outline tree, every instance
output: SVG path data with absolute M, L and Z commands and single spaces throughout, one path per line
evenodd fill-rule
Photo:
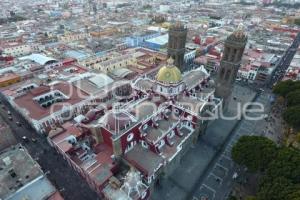
M 282 147 L 278 152 L 276 159 L 273 160 L 269 166 L 268 170 L 266 172 L 266 176 L 271 179 L 275 179 L 280 176 L 290 180 L 295 184 L 300 184 L 300 152 L 294 149 L 286 147 Z
M 286 95 L 290 92 L 294 91 L 298 89 L 300 89 L 300 81 L 296 81 L 288 80 L 286 81 L 284 81 L 280 82 L 274 86 L 273 91 L 274 93 L 284 97 L 286 97 Z
M 299 193 L 299 185 L 294 185 L 291 180 L 288 179 L 283 177 L 276 177 L 275 179 L 271 181 L 267 179 L 263 180 L 263 182 L 261 183 L 257 197 L 258 200 L 281 200 L 285 199 L 290 200 L 297 200 L 297 198 L 296 194 Z
M 289 147 L 278 148 L 273 142 L 266 138 L 255 136 L 242 136 L 232 150 L 232 157 L 237 163 L 246 165 L 251 171 L 265 170 L 260 180 L 259 189 L 256 198 L 246 198 L 249 200 L 300 200 L 300 153 L 299 151 Z
M 257 200 L 257 198 L 253 196 L 250 196 L 246 197 L 246 200 Z
M 286 97 L 288 107 L 289 106 L 293 106 L 300 105 L 300 90 L 294 90 L 296 91 L 289 92 Z
M 296 18 L 295 20 L 295 24 L 300 26 L 300 18 Z
M 300 200 L 300 185 L 298 184 L 296 185 L 294 185 L 290 191 L 287 197 L 287 199 L 292 200 Z
M 272 160 L 276 157 L 277 149 L 277 148 L 274 142 L 264 137 L 258 136 L 242 136 L 234 146 L 232 150 L 232 156 L 233 160 L 239 164 L 244 165 L 251 171 L 255 172 L 258 171 L 264 171 L 268 166 Z
M 230 195 L 227 200 L 236 200 L 238 199 L 234 196 Z
M 298 105 L 296 106 L 289 107 L 284 111 L 283 115 L 283 119 L 285 120 L 287 124 L 295 128 L 299 128 L 300 126 L 300 105 Z

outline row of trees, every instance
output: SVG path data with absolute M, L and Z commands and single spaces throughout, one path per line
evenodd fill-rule
M 300 81 L 296 81 L 288 80 L 287 81 L 283 81 L 279 83 L 274 87 L 273 92 L 278 95 L 283 97 L 285 100 L 287 107 L 287 108 L 283 114 L 283 119 L 291 126 L 296 129 L 299 129 L 300 127 Z
M 295 19 L 295 24 L 299 26 L 300 26 L 300 18 L 296 18 L 298 19 Z
M 259 190 L 256 197 L 248 198 L 254 200 L 300 200 L 300 152 L 290 147 L 277 147 L 273 141 L 261 136 L 242 136 L 232 149 L 232 157 L 235 162 L 248 168 L 250 172 L 257 173 L 261 173 L 262 175 L 259 186 Z

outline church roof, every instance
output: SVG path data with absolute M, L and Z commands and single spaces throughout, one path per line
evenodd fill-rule
M 156 79 L 158 81 L 162 83 L 172 84 L 173 83 L 177 83 L 181 81 L 182 79 L 182 75 L 179 69 L 174 65 L 173 64 L 173 60 L 174 59 L 170 58 L 167 65 L 162 67 L 161 68 L 157 74 Z

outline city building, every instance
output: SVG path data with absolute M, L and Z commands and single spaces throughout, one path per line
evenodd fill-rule
M 21 81 L 21 77 L 19 75 L 12 73 L 7 74 L 9 73 L 6 74 L 1 76 L 0 77 L 0 87 L 4 87 L 15 84 L 16 83 Z
M 31 199 L 40 200 L 63 200 L 63 198 L 60 194 L 48 179 L 46 174 L 42 171 L 38 163 L 34 160 L 32 158 L 27 151 L 22 145 L 19 144 L 3 150 L 0 154 L 0 180 L 1 184 L 0 191 L 0 198 L 3 200 Z

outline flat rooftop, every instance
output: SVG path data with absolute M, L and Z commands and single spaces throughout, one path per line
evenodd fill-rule
M 36 120 L 39 120 L 50 115 L 52 111 L 54 112 L 58 111 L 62 109 L 64 105 L 73 105 L 82 101 L 89 97 L 89 95 L 83 91 L 69 83 L 65 82 L 61 82 L 59 83 L 52 86 L 53 87 L 47 86 L 40 86 L 30 91 L 24 95 L 15 98 L 15 102 L 18 106 L 19 108 L 24 110 L 29 117 Z M 58 91 L 67 96 L 69 98 L 61 102 L 57 102 L 46 108 L 42 107 L 38 102 L 33 99 L 36 97 L 45 94 L 49 93 L 51 91 Z
M 139 144 L 138 144 L 134 146 L 134 148 L 125 154 L 125 159 L 129 162 L 135 166 L 141 171 L 144 173 L 151 175 L 152 175 L 157 168 L 163 163 L 163 158 L 159 155 L 149 150 L 144 148 Z
M 22 145 L 18 144 L 19 145 L 14 146 L 3 151 L 0 155 L 0 197 L 3 199 L 17 200 L 24 199 L 29 199 L 33 200 L 44 199 L 50 197 L 56 190 L 54 187 L 47 179 L 44 175 L 40 167 L 36 161 L 34 161 L 27 151 Z

